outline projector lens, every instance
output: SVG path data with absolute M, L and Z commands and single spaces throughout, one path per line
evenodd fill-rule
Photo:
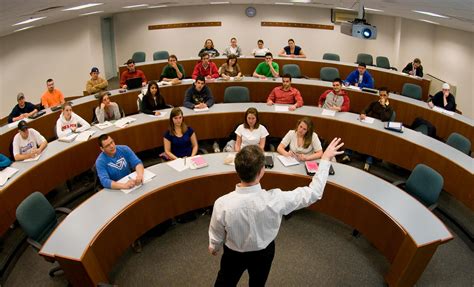
M 364 38 L 370 38 L 372 34 L 371 30 L 369 29 L 364 29 L 362 33 Z

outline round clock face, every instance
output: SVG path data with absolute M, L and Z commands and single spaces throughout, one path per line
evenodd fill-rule
M 255 8 L 253 7 L 248 7 L 247 9 L 246 7 L 245 14 L 249 17 L 253 17 L 255 16 L 257 12 Z

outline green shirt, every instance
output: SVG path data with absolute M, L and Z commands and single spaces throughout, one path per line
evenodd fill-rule
M 257 67 L 255 71 L 257 74 L 262 75 L 268 77 L 273 77 L 273 75 L 270 69 L 270 68 L 266 62 L 261 62 Z M 279 66 L 277 63 L 273 62 L 272 61 L 272 65 L 274 69 L 278 74 L 279 71 Z
M 162 71 L 161 78 L 167 78 L 169 79 L 178 78 L 176 71 L 172 66 L 168 64 L 168 65 L 165 66 Z M 182 74 L 183 75 L 181 79 L 185 77 L 185 74 L 183 66 L 181 64 L 177 64 L 179 70 Z

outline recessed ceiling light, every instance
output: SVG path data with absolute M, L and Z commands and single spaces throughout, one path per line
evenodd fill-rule
M 61 10 L 64 11 L 72 11 L 84 9 L 96 6 L 103 5 L 103 3 L 88 3 L 90 4 L 86 4 L 65 9 Z
M 376 12 L 385 12 L 383 10 L 372 8 L 364 8 L 364 10 Z
M 440 25 L 440 24 L 436 22 L 423 19 L 419 19 L 419 21 L 422 21 L 428 23 L 435 24 L 436 25 Z
M 121 8 L 129 9 L 133 8 L 146 7 L 150 5 L 148 4 L 138 4 L 136 5 L 125 6 Z
M 40 20 L 45 18 L 47 17 L 39 17 L 35 18 L 31 18 L 27 20 L 20 22 L 17 23 L 12 25 L 13 26 L 21 25 L 26 24 Z
M 95 12 L 90 12 L 78 15 L 80 16 L 84 16 L 96 14 L 102 13 L 105 11 L 93 11 Z
M 221 1 L 219 2 L 210 2 L 211 5 L 228 4 L 230 4 L 230 2 L 226 1 Z
M 449 17 L 442 15 L 430 12 L 415 10 L 411 10 L 414 12 L 422 14 L 431 16 L 435 17 L 444 18 L 449 18 Z
M 150 6 L 146 7 L 151 9 L 154 8 L 163 8 L 168 6 L 166 5 L 157 5 L 155 6 Z
M 280 5 L 294 5 L 294 3 L 284 2 L 276 2 L 273 4 Z
M 26 26 L 28 27 L 24 27 L 13 31 L 13 32 L 17 32 L 29 29 L 34 27 L 36 26 Z

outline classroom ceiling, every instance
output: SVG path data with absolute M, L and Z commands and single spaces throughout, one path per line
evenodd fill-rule
M 207 1 L 199 0 L 186 0 L 182 1 L 166 0 L 78 0 L 61 1 L 40 0 L 0 0 L 0 37 L 10 34 L 16 30 L 31 26 L 36 27 L 81 17 L 80 15 L 97 11 L 103 11 L 98 15 L 109 15 L 133 10 L 146 9 L 160 9 L 164 5 L 170 7 L 196 5 L 210 5 L 214 2 L 223 3 L 219 5 L 276 5 L 287 4 L 289 9 L 294 6 L 301 6 L 331 8 L 337 7 L 358 9 L 360 1 L 350 0 L 338 0 L 334 1 L 324 0 L 237 0 L 211 0 Z M 364 0 L 365 7 L 375 9 L 383 10 L 383 12 L 373 11 L 365 11 L 370 13 L 394 16 L 398 16 L 415 20 L 422 20 L 435 22 L 443 26 L 467 31 L 474 32 L 474 0 Z M 73 11 L 62 11 L 65 9 L 89 3 L 104 3 L 101 5 Z M 442 18 L 413 12 L 413 10 L 430 12 L 443 15 L 449 18 Z M 38 17 L 47 17 L 34 22 L 12 26 L 16 23 Z M 124 8 L 122 7 L 147 3 L 148 6 L 132 8 Z

